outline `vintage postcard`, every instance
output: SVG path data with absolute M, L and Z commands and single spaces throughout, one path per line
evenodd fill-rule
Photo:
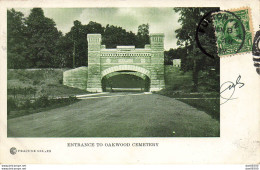
M 135 164 L 194 164 L 260 164 L 260 51 L 259 41 L 260 1 L 254 0 L 249 2 L 244 0 L 234 1 L 122 1 L 118 0 L 106 1 L 45 1 L 37 2 L 29 1 L 1 1 L 0 14 L 2 22 L 0 29 L 1 36 L 0 43 L 1 69 L 0 118 L 0 164 L 102 164 L 106 163 Z

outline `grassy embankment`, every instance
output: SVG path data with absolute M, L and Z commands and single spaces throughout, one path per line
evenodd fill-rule
M 200 110 L 204 111 L 211 116 L 216 119 L 219 120 L 220 110 L 220 106 L 219 91 L 215 89 L 219 88 L 219 82 L 215 82 L 214 80 L 207 78 L 204 75 L 208 73 L 204 73 L 200 72 L 199 77 L 199 83 L 198 92 L 196 93 L 192 92 L 192 72 L 187 72 L 185 73 L 181 71 L 177 68 L 175 68 L 171 66 L 166 66 L 165 69 L 165 80 L 166 88 L 156 93 L 163 95 L 173 98 L 177 98 L 176 99 L 188 104 Z
M 18 117 L 29 114 L 47 110 L 68 105 L 77 101 L 77 99 L 71 97 L 78 94 L 85 94 L 86 91 L 68 87 L 63 85 L 62 82 L 63 69 L 11 69 L 13 70 L 8 70 L 7 74 L 8 82 L 7 80 L 8 94 L 8 118 Z

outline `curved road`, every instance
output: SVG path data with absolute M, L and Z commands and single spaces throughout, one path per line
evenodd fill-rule
M 104 95 L 108 97 L 96 97 L 89 99 L 84 97 L 79 102 L 63 107 L 43 112 L 15 118 L 8 120 L 8 137 L 167 137 L 191 137 L 203 136 L 208 137 L 219 136 L 219 123 L 217 120 L 213 119 L 206 113 L 177 100 L 167 97 L 155 94 L 133 93 L 112 93 Z

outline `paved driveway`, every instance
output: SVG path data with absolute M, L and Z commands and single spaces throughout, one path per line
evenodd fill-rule
M 213 136 L 219 136 L 219 123 L 217 120 L 213 119 L 207 114 L 177 100 L 167 97 L 155 94 L 145 93 L 105 93 L 105 94 L 90 96 L 81 96 L 82 100 L 71 105 L 43 112 L 33 114 L 8 120 L 8 137 L 166 137 Z

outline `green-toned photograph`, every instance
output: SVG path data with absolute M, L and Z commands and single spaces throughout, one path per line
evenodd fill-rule
M 220 63 L 215 35 L 215 29 L 211 17 L 206 18 L 207 25 L 200 24 L 204 17 L 220 8 L 170 8 L 11 8 L 7 10 L 7 137 L 151 137 L 220 137 Z

